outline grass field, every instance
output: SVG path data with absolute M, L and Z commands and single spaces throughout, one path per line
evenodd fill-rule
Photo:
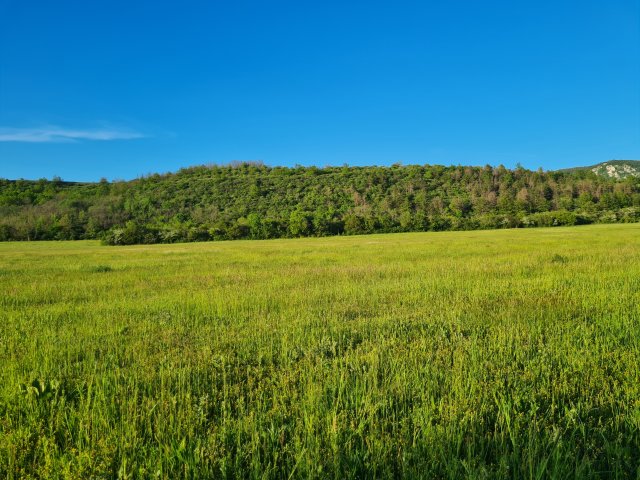
M 640 478 L 640 224 L 545 229 L 384 235 L 333 238 L 118 247 L 104 247 L 95 242 L 4 243 L 0 245 L 0 470 L 2 478 L 493 478 Z

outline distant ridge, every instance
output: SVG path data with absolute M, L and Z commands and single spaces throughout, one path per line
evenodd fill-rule
M 595 165 L 583 167 L 578 167 L 560 170 L 561 171 L 572 172 L 589 170 L 600 176 L 616 179 L 623 179 L 631 176 L 636 177 L 640 177 L 640 160 L 609 160 Z

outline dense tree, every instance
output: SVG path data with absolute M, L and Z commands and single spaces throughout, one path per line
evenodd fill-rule
M 640 222 L 640 179 L 632 177 L 619 181 L 597 176 L 589 171 L 549 172 L 486 166 L 482 167 L 407 166 L 375 167 L 267 167 L 258 163 L 237 163 L 226 166 L 200 166 L 183 169 L 173 174 L 153 175 L 126 182 L 71 183 L 60 180 L 0 180 L 0 240 L 38 240 L 98 238 L 114 244 L 269 238 L 411 231 L 568 225 L 599 222 Z

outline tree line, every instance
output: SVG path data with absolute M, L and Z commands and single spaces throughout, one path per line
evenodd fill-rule
M 58 178 L 37 181 L 0 179 L 0 240 L 50 240 L 101 239 L 108 244 L 160 243 L 238 239 L 254 239 L 396 232 L 485 229 L 640 221 L 640 178 L 633 177 L 618 181 L 596 175 L 589 171 L 533 171 L 522 168 L 419 165 L 380 167 L 272 167 L 250 162 L 223 166 L 200 166 L 183 169 L 175 173 L 151 175 L 129 181 L 83 183 L 65 182 Z

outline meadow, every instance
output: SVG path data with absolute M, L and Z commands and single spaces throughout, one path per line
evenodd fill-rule
M 471 478 L 539 479 L 550 478 L 640 478 L 640 223 L 520 230 L 414 233 L 363 236 L 108 247 L 93 241 L 0 243 L 0 478 L 38 478 Z

